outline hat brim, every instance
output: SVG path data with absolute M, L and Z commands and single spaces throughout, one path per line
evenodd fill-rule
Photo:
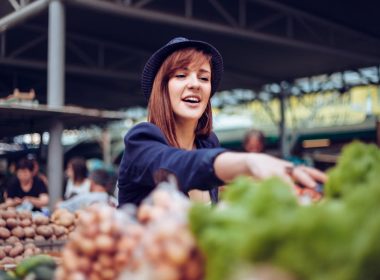
M 223 60 L 221 55 L 217 49 L 208 43 L 202 41 L 192 40 L 186 40 L 166 45 L 155 52 L 149 59 L 145 65 L 142 73 L 141 84 L 142 90 L 147 100 L 149 100 L 154 80 L 156 75 L 162 64 L 169 55 L 178 50 L 190 47 L 192 47 L 203 50 L 211 55 L 212 72 L 211 91 L 212 96 L 218 88 L 223 72 Z

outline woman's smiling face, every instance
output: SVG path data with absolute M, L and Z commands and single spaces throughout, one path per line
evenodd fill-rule
M 197 122 L 201 117 L 205 110 L 210 98 L 211 92 L 211 68 L 209 62 L 206 62 L 196 68 L 191 65 L 176 70 L 173 75 L 169 80 L 168 84 L 168 88 L 171 106 L 172 106 L 175 116 L 178 121 L 192 121 Z

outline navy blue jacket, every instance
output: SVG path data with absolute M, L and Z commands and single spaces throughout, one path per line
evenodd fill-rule
M 196 188 L 202 190 L 209 190 L 212 201 L 216 202 L 218 198 L 218 191 L 217 187 L 225 183 L 216 177 L 213 167 L 214 160 L 216 156 L 225 151 L 220 145 L 218 139 L 214 133 L 211 133 L 209 137 L 203 139 L 199 138 L 195 139 L 197 150 L 188 151 L 170 146 L 161 130 L 155 124 L 144 122 L 133 127 L 126 135 L 124 139 L 125 148 L 119 169 L 118 186 L 119 190 L 118 197 L 120 206 L 126 203 L 133 203 L 138 205 L 154 188 L 156 184 L 154 175 L 159 171 L 164 171 L 168 173 L 174 174 L 179 182 L 179 186 L 182 192 L 187 194 L 189 190 Z

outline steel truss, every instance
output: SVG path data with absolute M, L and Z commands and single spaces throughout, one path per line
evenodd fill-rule
M 174 13 L 170 9 L 170 5 L 160 5 L 158 0 L 65 0 L 71 3 L 122 15 L 164 23 L 186 26 L 203 30 L 221 33 L 246 39 L 262 41 L 346 57 L 355 58 L 365 61 L 380 61 L 380 57 L 374 54 L 380 45 L 380 40 L 365 34 L 271 0 L 240 0 L 236 1 L 208 0 L 175 0 L 182 4 L 183 9 Z M 73 74 L 120 79 L 135 80 L 139 79 L 139 74 L 130 70 L 128 63 L 142 64 L 150 53 L 140 49 L 135 49 L 113 42 L 106 42 L 79 34 L 67 33 L 67 53 L 66 71 Z M 44 10 L 51 0 L 8 0 L 15 11 L 0 19 L 0 64 L 46 70 L 46 60 L 23 56 L 29 49 L 39 46 L 46 46 L 47 36 L 47 29 L 39 26 L 24 26 L 36 35 L 35 39 L 23 43 L 17 48 L 13 48 L 11 53 L 7 53 L 7 35 L 6 30 L 13 25 Z M 374 51 L 366 53 L 359 52 L 346 44 L 342 44 L 348 40 L 363 41 L 372 43 Z M 253 78 L 244 73 L 238 73 L 232 69 L 226 69 L 226 71 L 245 80 Z M 83 47 L 88 45 L 97 50 L 97 57 L 90 57 Z M 198 12 L 204 3 L 208 2 L 208 19 Z M 121 60 L 106 56 L 110 53 L 120 53 Z M 258 8 L 263 16 L 256 17 Z M 76 64 L 70 64 L 70 60 L 75 60 Z
M 305 12 L 271 0 L 239 0 L 233 1 L 223 0 L 175 0 L 183 5 L 182 11 L 171 12 L 171 5 L 160 5 L 157 0 L 68 0 L 73 3 L 91 8 L 103 10 L 113 13 L 137 18 L 183 26 L 235 36 L 240 38 L 263 41 L 293 47 L 346 57 L 356 58 L 366 61 L 379 60 L 380 56 L 369 53 L 361 53 L 343 43 L 353 39 L 359 42 L 363 40 L 368 43 L 373 43 L 373 54 L 380 43 L 380 40 L 371 36 Z M 194 12 L 208 3 L 207 18 L 203 15 Z M 261 17 L 257 17 L 257 10 L 260 10 Z

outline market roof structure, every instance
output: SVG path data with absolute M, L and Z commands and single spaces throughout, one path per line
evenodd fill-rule
M 380 61 L 380 21 L 374 1 L 357 3 L 346 1 L 247 0 L 232 1 L 220 0 L 64 0 L 66 35 L 66 77 L 65 104 L 110 109 L 118 109 L 136 105 L 147 105 L 140 91 L 140 73 L 145 62 L 151 53 L 174 36 L 182 36 L 209 41 L 221 51 L 225 61 L 225 73 L 220 89 L 249 88 L 254 90 L 267 83 L 350 69 L 355 70 L 361 67 L 378 65 Z M 33 87 L 41 103 L 47 103 L 46 84 L 48 33 L 48 0 L 23 1 L 9 0 L 0 6 L 0 30 L 6 30 L 1 33 L 0 66 L 0 97 L 6 95 L 16 87 L 26 90 Z M 8 17 L 27 9 L 31 10 L 30 15 L 22 15 L 24 22 L 14 21 Z
M 6 105 L 0 105 L 0 137 L 8 137 L 15 136 L 29 132 L 41 133 L 46 131 L 50 126 L 51 119 L 55 119 L 61 121 L 66 129 L 70 129 L 79 128 L 83 126 L 96 124 L 101 126 L 102 125 L 112 121 L 119 121 L 125 119 L 126 115 L 122 112 L 109 111 L 93 109 L 87 109 L 79 107 L 67 106 L 60 108 L 51 108 L 45 105 L 28 105 L 8 104 Z

